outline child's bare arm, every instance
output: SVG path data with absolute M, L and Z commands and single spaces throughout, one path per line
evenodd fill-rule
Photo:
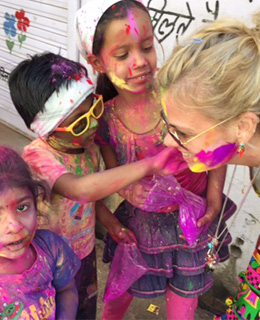
M 114 168 L 118 166 L 117 158 L 115 153 L 110 146 L 106 145 L 107 146 L 100 146 L 100 148 L 101 154 L 105 164 L 106 169 L 109 169 Z
M 55 319 L 58 320 L 65 320 L 69 319 L 73 320 L 76 319 L 77 310 L 78 306 L 78 292 L 76 286 L 74 278 L 65 288 L 56 291 L 56 315 Z
M 144 190 L 143 184 L 139 180 L 135 182 L 118 191 L 119 195 L 125 199 L 129 202 L 134 206 L 139 208 L 142 209 L 142 207 L 150 190 Z M 110 146 L 100 146 L 100 150 L 105 164 L 106 169 L 110 169 L 118 166 L 116 155 Z
M 208 175 L 207 194 L 207 211 L 205 215 L 200 219 L 199 220 L 197 225 L 200 227 L 214 220 L 217 215 L 221 211 L 222 205 L 222 196 L 225 180 L 227 167 L 225 166 L 224 166 L 217 169 L 209 171 Z
M 102 201 L 103 200 L 100 200 L 96 202 L 96 214 L 97 218 L 105 227 L 108 231 L 112 238 L 117 242 L 125 241 L 129 243 L 137 242 L 133 232 L 123 226 L 112 213 Z
M 54 185 L 53 189 L 55 192 L 73 200 L 80 202 L 91 202 L 102 199 L 116 192 L 130 184 L 142 178 L 147 175 L 151 175 L 157 172 L 167 174 L 171 174 L 177 168 L 171 167 L 171 158 L 173 154 L 174 148 L 167 148 L 155 156 L 138 161 L 133 163 L 96 173 L 91 174 L 83 177 L 79 177 L 71 173 L 67 173 L 58 178 Z

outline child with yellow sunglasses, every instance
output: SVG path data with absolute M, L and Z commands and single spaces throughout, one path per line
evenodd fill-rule
M 100 157 L 99 149 L 94 142 L 95 135 L 98 127 L 98 120 L 102 115 L 104 108 L 102 97 L 94 94 L 94 86 L 88 77 L 86 68 L 78 63 L 52 53 L 44 53 L 20 62 L 10 75 L 9 82 L 10 93 L 13 103 L 29 129 L 33 131 L 38 137 L 25 147 L 23 156 L 29 165 L 35 177 L 45 180 L 51 189 L 50 203 L 39 203 L 39 216 L 38 227 L 42 229 L 48 229 L 60 235 L 69 245 L 81 260 L 81 267 L 76 276 L 76 281 L 79 293 L 79 308 L 77 318 L 82 319 L 95 319 L 97 294 L 95 254 L 95 211 L 97 217 L 116 241 L 136 242 L 135 237 L 131 231 L 123 227 L 101 201 L 95 202 L 121 189 L 146 175 L 158 172 L 171 173 L 177 168 L 170 168 L 169 164 L 173 149 L 169 148 L 157 156 L 145 159 L 134 163 L 97 173 L 99 169 Z

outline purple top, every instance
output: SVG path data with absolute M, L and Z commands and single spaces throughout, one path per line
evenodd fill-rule
M 34 238 L 32 244 L 37 254 L 36 260 L 30 269 L 20 274 L 0 274 L 0 314 L 1 320 L 16 319 L 22 320 L 25 319 L 55 319 L 56 303 L 56 290 L 64 288 L 73 280 L 80 266 L 80 260 L 67 244 L 56 234 L 47 230 L 37 230 Z

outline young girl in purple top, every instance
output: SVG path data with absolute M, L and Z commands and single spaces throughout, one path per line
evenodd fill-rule
M 38 197 L 42 197 L 45 192 L 44 186 L 38 181 L 33 180 L 27 164 L 14 150 L 0 145 L 0 315 L 1 319 L 75 319 L 78 305 L 78 295 L 74 278 L 80 266 L 80 260 L 63 240 L 53 232 L 46 230 L 36 230 L 37 210 L 37 203 Z
M 160 116 L 161 108 L 153 82 L 157 61 L 154 45 L 154 36 L 151 18 L 147 10 L 141 1 L 129 0 L 125 1 L 105 0 L 88 1 L 77 13 L 76 22 L 80 50 L 83 55 L 99 74 L 96 92 L 103 95 L 105 103 L 104 115 L 100 118 L 99 137 L 102 152 L 107 168 L 125 165 L 154 155 L 165 149 L 163 141 L 167 129 Z M 160 211 L 151 206 L 147 207 L 145 202 L 147 194 L 150 190 L 146 186 L 146 181 L 142 180 L 120 190 L 120 195 L 125 199 L 114 214 L 121 223 L 135 234 L 141 252 L 149 267 L 147 273 L 133 284 L 131 288 L 121 297 L 105 304 L 102 319 L 117 320 L 122 319 L 133 297 L 150 298 L 166 295 L 167 315 L 169 319 L 193 319 L 199 296 L 208 290 L 213 284 L 213 275 L 205 272 L 205 259 L 208 248 L 209 234 L 215 233 L 222 202 L 222 191 L 224 180 L 223 169 L 211 173 L 208 178 L 205 173 L 192 173 L 185 164 L 182 154 L 176 149 L 171 159 L 176 167 L 174 175 L 182 187 L 196 194 L 207 197 L 207 213 L 197 222 L 199 227 L 211 222 L 209 229 L 201 235 L 195 244 L 191 246 L 187 245 L 178 223 L 179 209 L 177 201 L 170 206 L 163 205 Z M 117 244 L 109 236 L 104 257 L 105 262 L 112 261 Z M 220 251 L 220 260 L 224 261 L 229 257 L 228 244 L 232 239 L 229 235 Z M 226 217 L 234 211 L 235 205 L 230 201 L 227 206 Z M 178 305 L 182 312 L 175 315 Z M 165 202 L 162 196 L 161 203 Z

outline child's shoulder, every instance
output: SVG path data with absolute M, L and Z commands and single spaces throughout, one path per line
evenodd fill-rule
M 43 229 L 38 229 L 35 234 L 33 241 L 35 243 L 44 249 L 49 248 L 51 248 L 55 243 L 58 244 L 59 242 L 63 242 L 63 241 L 60 236 L 53 232 L 49 230 Z
M 29 144 L 25 146 L 23 152 L 25 155 L 28 154 L 40 152 L 47 151 L 50 153 L 54 153 L 54 149 L 49 145 L 42 139 L 41 138 L 37 138 L 33 140 L 32 140 Z
M 39 248 L 40 247 L 43 252 L 53 259 L 56 260 L 56 256 L 57 257 L 63 253 L 69 256 L 73 256 L 73 260 L 75 255 L 75 254 L 69 246 L 62 238 L 62 237 L 55 233 L 49 230 L 45 229 L 38 229 L 35 234 L 35 236 L 33 240 L 33 245 Z

